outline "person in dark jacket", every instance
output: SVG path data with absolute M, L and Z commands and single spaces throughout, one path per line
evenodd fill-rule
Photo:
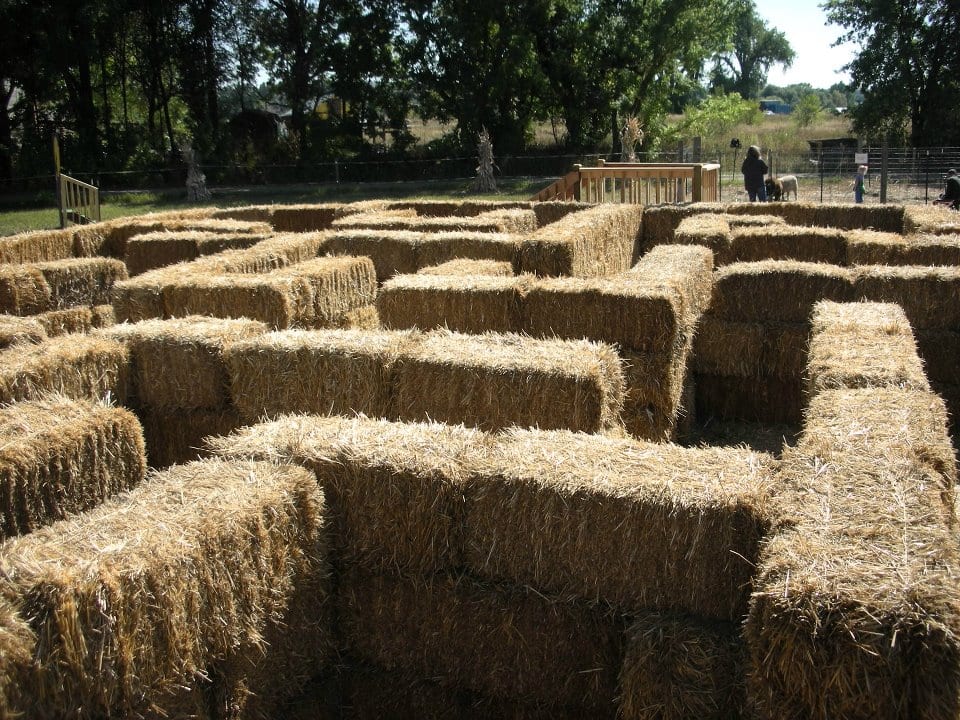
M 935 204 L 946 204 L 956 210 L 960 208 L 960 176 L 958 176 L 956 169 L 951 168 L 948 172 L 945 182 L 945 187 L 944 191 L 939 197 Z
M 741 167 L 741 171 L 744 177 L 744 186 L 751 202 L 759 201 L 763 202 L 767 201 L 764 177 L 768 172 L 768 167 L 764 161 L 757 146 L 753 145 L 748 148 L 746 156 Z

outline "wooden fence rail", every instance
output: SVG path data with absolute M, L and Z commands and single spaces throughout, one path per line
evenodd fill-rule
M 85 183 L 64 174 L 59 174 L 59 209 L 62 228 L 69 224 L 86 224 L 101 221 L 99 189 L 95 186 Z
M 574 170 L 556 181 L 533 197 L 531 201 L 572 200 L 594 203 L 607 202 L 646 204 L 697 202 L 715 202 L 719 200 L 720 178 L 720 165 L 711 163 L 611 163 L 601 160 L 599 166 L 587 168 L 575 164 Z

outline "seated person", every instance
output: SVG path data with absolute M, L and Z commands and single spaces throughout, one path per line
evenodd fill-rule
M 948 172 L 945 182 L 945 190 L 934 203 L 937 204 L 945 204 L 950 205 L 955 210 L 960 209 L 960 176 L 958 176 L 956 169 L 951 168 Z

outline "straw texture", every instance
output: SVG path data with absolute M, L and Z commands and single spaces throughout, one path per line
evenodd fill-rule
M 76 399 L 104 400 L 122 405 L 126 398 L 129 374 L 129 352 L 123 345 L 109 339 L 80 335 L 68 335 L 58 338 L 49 339 L 36 345 L 17 345 L 4 350 L 0 359 L 0 404 L 40 398 L 47 394 L 58 393 Z
M 42 717 L 134 716 L 148 711 L 163 715 L 163 702 L 183 688 L 205 688 L 227 708 L 242 709 L 248 691 L 266 697 L 294 694 L 321 668 L 331 632 L 323 617 L 325 604 L 326 547 L 323 538 L 323 501 L 312 475 L 301 469 L 267 464 L 208 462 L 180 466 L 153 477 L 121 500 L 108 502 L 101 508 L 7 542 L 0 550 L 0 594 L 30 621 L 35 637 L 33 671 L 27 681 L 12 688 L 12 706 Z M 274 633 L 284 626 L 295 629 L 295 643 L 282 644 Z M 273 672 L 270 686 L 256 683 L 265 666 Z M 304 590 L 313 610 L 303 604 Z
M 74 513 L 93 508 L 108 497 L 138 485 L 144 479 L 146 464 L 143 436 L 137 418 L 126 410 L 84 401 L 76 401 L 58 397 L 49 397 L 40 401 L 28 401 L 0 407 L 0 502 L 3 506 L 0 518 L 0 539 L 27 533 Z

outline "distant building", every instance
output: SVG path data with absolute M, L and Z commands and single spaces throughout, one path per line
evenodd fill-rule
M 782 114 L 790 114 L 792 111 L 792 105 L 783 102 L 778 98 L 767 98 L 759 101 L 760 109 L 763 113 Z

